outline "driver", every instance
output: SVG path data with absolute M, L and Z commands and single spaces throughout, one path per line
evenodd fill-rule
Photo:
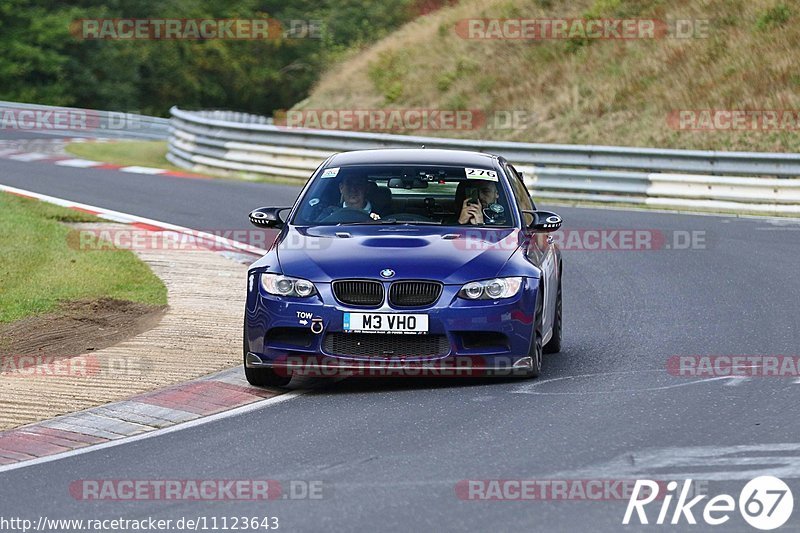
M 371 203 L 366 199 L 367 181 L 364 177 L 351 175 L 343 178 L 339 186 L 339 190 L 343 201 L 342 206 L 344 208 L 359 209 L 364 211 L 368 214 L 372 212 L 372 208 Z
M 495 182 L 487 180 L 474 180 L 474 185 L 477 189 L 477 202 L 469 194 L 462 204 L 460 213 L 458 219 L 458 224 L 476 224 L 493 223 L 497 222 L 497 215 L 490 220 L 485 220 L 484 212 L 493 213 L 502 214 L 502 207 L 496 203 L 499 196 L 498 190 Z
M 338 206 L 332 206 L 322 212 L 318 219 L 322 219 L 341 209 L 352 209 L 362 211 L 374 220 L 379 220 L 380 216 L 374 211 L 370 201 L 366 198 L 367 186 L 367 180 L 365 176 L 353 175 L 349 175 L 344 177 L 339 185 L 339 189 L 342 203 Z

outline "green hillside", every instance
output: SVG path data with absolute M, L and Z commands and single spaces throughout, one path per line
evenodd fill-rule
M 345 110 L 418 109 L 474 110 L 479 128 L 419 130 L 414 126 L 395 130 L 403 133 L 555 143 L 601 144 L 733 150 L 796 151 L 800 148 L 800 70 L 800 6 L 771 0 L 642 1 L 636 0 L 466 0 L 413 20 L 358 55 L 331 66 L 306 99 L 295 106 L 295 110 L 341 109 Z M 697 35 L 680 39 L 671 34 L 655 39 L 592 39 L 579 37 L 537 40 L 464 38 L 468 19 L 656 19 L 660 21 L 691 20 Z M 726 110 L 755 110 L 737 122 L 725 122 Z M 525 118 L 510 127 L 501 127 L 512 113 Z M 776 117 L 759 113 L 764 110 L 780 112 Z M 716 110 L 713 116 L 701 110 Z

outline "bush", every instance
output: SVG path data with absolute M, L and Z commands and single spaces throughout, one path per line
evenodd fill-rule
M 791 17 L 791 13 L 789 7 L 785 4 L 779 4 L 767 10 L 759 16 L 756 22 L 756 28 L 762 31 L 785 25 Z

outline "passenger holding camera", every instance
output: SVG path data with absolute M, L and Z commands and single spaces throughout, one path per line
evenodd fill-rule
M 484 224 L 485 222 L 483 210 L 495 204 L 499 196 L 496 185 L 493 181 L 485 180 L 475 180 L 475 186 L 472 190 L 471 194 L 465 199 L 462 205 L 458 220 L 458 224 Z

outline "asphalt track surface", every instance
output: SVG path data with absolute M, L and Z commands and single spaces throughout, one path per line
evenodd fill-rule
M 564 340 L 562 353 L 545 357 L 543 376 L 533 381 L 499 380 L 351 379 L 318 387 L 295 399 L 184 430 L 0 474 L 0 517 L 95 518 L 278 517 L 284 531 L 512 531 L 619 531 L 627 501 L 464 501 L 454 488 L 461 480 L 568 480 L 611 479 L 706 480 L 711 494 L 730 493 L 736 498 L 746 481 L 761 474 L 780 474 L 800 500 L 800 383 L 785 378 L 701 379 L 671 376 L 666 363 L 674 355 L 800 355 L 799 303 L 800 221 L 557 207 L 568 229 L 634 229 L 663 231 L 669 244 L 675 232 L 704 231 L 705 249 L 635 251 L 564 251 Z M 223 180 L 195 180 L 0 160 L 0 183 L 198 229 L 247 228 L 247 212 L 258 205 L 292 203 L 297 188 Z M 323 499 L 260 502 L 134 501 L 80 501 L 69 494 L 70 483 L 83 479 L 267 479 L 323 482 Z M 713 530 L 753 531 L 735 511 L 726 525 Z M 687 526 L 685 519 L 678 525 L 643 529 L 704 531 L 706 526 Z M 785 530 L 800 530 L 799 501 Z M 186 332 L 187 364 L 191 364 L 191 331 Z M 659 509 L 648 507 L 651 522 Z

